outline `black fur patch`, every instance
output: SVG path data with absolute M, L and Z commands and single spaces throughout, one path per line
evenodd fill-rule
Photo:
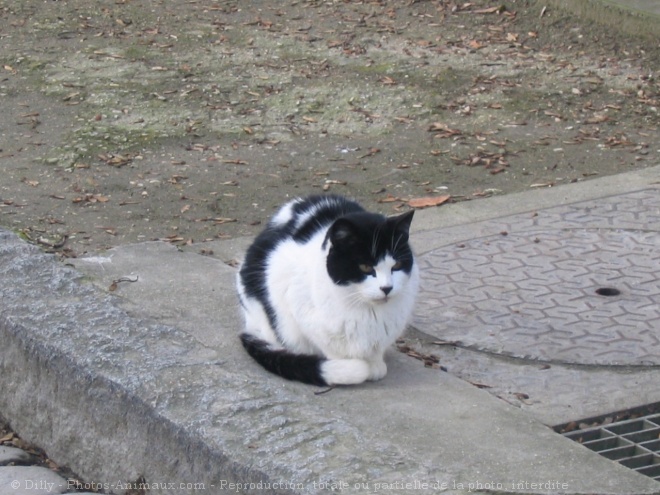
M 248 354 L 264 368 L 268 371 L 278 375 L 286 379 L 298 381 L 312 385 L 323 386 L 328 386 L 321 374 L 321 365 L 325 360 L 319 356 L 300 354 L 295 354 L 285 350 L 279 349 L 271 349 L 268 343 L 244 332 L 240 336 L 242 343 Z
M 277 331 L 276 313 L 270 302 L 266 287 L 266 264 L 269 255 L 280 243 L 290 238 L 299 243 L 305 243 L 318 231 L 326 228 L 338 218 L 351 212 L 364 211 L 362 207 L 357 203 L 340 196 L 331 195 L 323 196 L 318 195 L 306 198 L 295 204 L 292 210 L 292 219 L 284 225 L 270 223 L 256 238 L 248 250 L 240 271 L 240 276 L 247 296 L 255 298 L 261 303 L 269 319 L 270 324 L 274 331 Z M 300 217 L 313 209 L 316 213 L 301 225 L 296 226 Z
M 332 244 L 327 259 L 327 269 L 330 276 L 337 285 L 344 285 L 361 282 L 370 275 L 364 273 L 358 266 L 362 265 L 375 266 L 388 254 L 401 264 L 400 269 L 406 273 L 410 273 L 413 265 L 413 256 L 408 243 L 410 222 L 412 218 L 412 211 L 399 216 L 387 218 L 381 215 L 367 212 L 349 214 L 337 220 L 328 231 L 327 240 Z

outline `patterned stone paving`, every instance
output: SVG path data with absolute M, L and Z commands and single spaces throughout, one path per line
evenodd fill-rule
M 518 215 L 499 219 L 496 223 L 504 229 L 502 234 L 484 237 L 430 251 L 419 258 L 422 275 L 421 291 L 414 327 L 443 341 L 460 341 L 463 347 L 515 357 L 551 362 L 599 365 L 628 365 L 639 366 L 660 364 L 660 196 L 656 190 L 646 190 L 613 197 L 543 210 L 534 215 Z M 596 293 L 600 289 L 606 289 L 603 295 Z

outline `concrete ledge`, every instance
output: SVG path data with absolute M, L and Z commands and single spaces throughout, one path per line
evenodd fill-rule
M 582 18 L 591 20 L 607 26 L 613 27 L 624 33 L 650 39 L 653 42 L 657 43 L 658 36 L 660 36 L 660 4 L 653 0 L 546 0 L 537 4 L 552 6 L 577 15 Z
M 521 411 L 448 374 L 424 368 L 418 362 L 396 352 L 389 356 L 390 373 L 384 381 L 358 387 L 337 389 L 318 397 L 312 388 L 267 375 L 242 352 L 236 338 L 238 321 L 216 329 L 220 337 L 213 346 L 199 342 L 206 330 L 196 335 L 142 316 L 165 287 L 188 287 L 189 297 L 172 298 L 170 319 L 182 308 L 207 316 L 207 329 L 216 326 L 209 301 L 231 321 L 236 306 L 230 296 L 234 271 L 222 263 L 156 242 L 109 251 L 110 263 L 96 263 L 99 275 L 84 276 L 5 231 L 0 231 L 0 273 L 4 282 L 1 291 L 0 408 L 19 435 L 42 446 L 55 462 L 69 466 L 87 481 L 107 486 L 109 492 L 122 493 L 129 483 L 139 480 L 160 486 L 150 493 L 198 493 L 202 486 L 209 493 L 323 493 L 327 487 L 343 487 L 344 493 L 490 493 L 657 494 L 657 483 L 597 455 L 551 431 Z M 140 272 L 140 281 L 110 297 L 89 281 L 106 288 L 115 271 L 125 273 L 126 265 L 118 264 L 125 248 L 136 266 L 151 266 Z M 241 489 L 229 483 L 253 483 Z
M 182 332 L 164 326 L 132 319 L 100 294 L 77 273 L 4 231 L 0 231 L 0 270 L 6 283 L 2 290 L 2 314 L 0 321 L 2 394 L 0 406 L 13 428 L 26 439 L 44 447 L 58 463 L 69 466 L 90 482 L 105 484 L 132 483 L 148 473 L 150 479 L 193 480 L 207 483 L 215 476 L 233 480 L 232 466 L 221 453 L 213 451 L 191 432 L 164 417 L 154 406 L 155 396 L 145 393 L 146 388 L 168 372 L 170 366 L 180 366 L 190 371 L 216 354 L 201 348 Z

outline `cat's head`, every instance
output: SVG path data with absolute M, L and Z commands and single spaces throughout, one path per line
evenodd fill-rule
M 326 243 L 330 243 L 326 262 L 327 272 L 334 283 L 341 286 L 349 286 L 365 301 L 384 302 L 396 296 L 407 289 L 414 265 L 413 255 L 408 242 L 410 226 L 414 212 L 412 210 L 401 215 L 388 218 L 378 214 L 363 212 L 349 214 L 336 220 L 327 231 Z

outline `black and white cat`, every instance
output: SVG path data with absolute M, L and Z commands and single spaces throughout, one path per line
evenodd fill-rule
M 408 240 L 414 210 L 390 218 L 365 211 L 358 203 L 339 196 L 327 195 L 292 200 L 278 211 L 248 250 L 239 272 L 237 284 L 246 327 L 240 337 L 247 352 L 266 369 L 285 378 L 317 385 L 357 384 L 369 380 L 379 380 L 387 374 L 384 352 L 403 332 L 411 316 L 418 287 L 419 273 Z

